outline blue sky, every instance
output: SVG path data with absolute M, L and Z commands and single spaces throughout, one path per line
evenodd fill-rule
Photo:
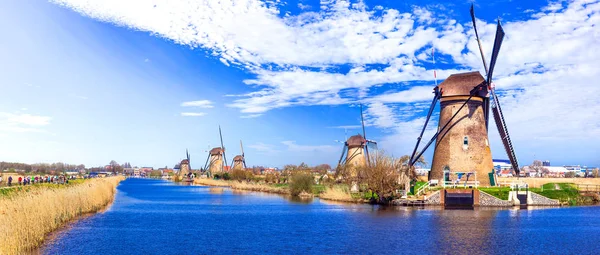
M 32 163 L 61 161 L 92 166 L 107 164 L 111 160 L 158 167 L 171 166 L 184 157 L 186 147 L 191 151 L 194 169 L 204 164 L 207 148 L 219 146 L 218 125 L 222 127 L 228 159 L 239 153 L 239 140 L 243 140 L 248 165 L 281 166 L 288 163 L 335 164 L 343 146 L 333 140 L 344 140 L 344 126 L 349 136 L 360 132 L 360 113 L 357 104 L 364 103 L 368 138 L 378 141 L 381 149 L 396 156 L 410 153 L 423 123 L 434 83 L 433 70 L 437 70 L 439 82 L 453 72 L 483 70 L 470 24 L 469 1 L 338 1 L 141 1 L 116 1 L 56 0 L 52 1 L 3 1 L 0 5 L 0 71 L 0 160 Z M 554 165 L 571 164 L 600 165 L 600 108 L 596 98 L 600 88 L 594 78 L 600 74 L 600 52 L 594 49 L 600 42 L 600 2 L 590 0 L 567 1 L 475 1 L 479 31 L 488 57 L 491 51 L 496 19 L 500 17 L 507 35 L 495 70 L 496 85 L 520 165 L 530 164 L 534 158 L 551 161 Z M 493 158 L 506 158 L 496 130 L 490 134 Z M 438 121 L 435 116 L 426 136 L 430 138 Z M 431 48 L 435 48 L 436 66 L 431 61 Z

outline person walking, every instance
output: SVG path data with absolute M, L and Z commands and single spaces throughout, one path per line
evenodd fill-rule
M 4 177 L 0 175 L 0 186 L 2 186 L 3 178 Z
M 22 185 L 22 180 L 23 180 L 21 176 L 19 176 L 18 181 L 19 185 Z
M 11 186 L 12 184 L 12 180 L 13 180 L 12 176 L 9 176 L 8 181 L 8 186 Z

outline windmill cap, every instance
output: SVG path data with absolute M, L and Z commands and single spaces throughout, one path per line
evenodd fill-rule
M 210 150 L 210 152 L 211 155 L 218 155 L 223 154 L 223 150 L 224 151 L 221 147 L 216 147 Z
M 181 164 L 189 164 L 189 161 L 187 159 L 183 159 L 181 162 Z
M 484 78 L 478 71 L 469 72 L 456 74 L 452 74 L 439 85 L 442 92 L 442 97 L 461 96 L 467 96 L 471 95 L 471 91 L 477 86 L 485 82 Z M 487 97 L 487 90 L 482 90 L 475 96 L 483 97 Z
M 353 136 L 352 136 L 346 141 L 349 147 L 353 147 L 362 146 L 366 143 L 366 141 L 362 135 L 358 134 Z
M 243 161 L 243 156 L 239 155 L 236 156 L 232 159 L 235 161 Z

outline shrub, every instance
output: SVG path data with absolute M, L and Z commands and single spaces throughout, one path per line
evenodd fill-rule
M 231 179 L 235 180 L 240 181 L 244 180 L 246 177 L 245 171 L 240 169 L 234 169 L 231 173 Z
M 312 175 L 311 174 L 303 173 L 295 173 L 295 174 L 291 176 L 290 185 L 289 183 L 289 188 L 291 195 L 296 196 L 300 194 L 303 191 L 307 193 L 312 193 L 312 189 L 313 183 L 314 180 Z
M 231 177 L 229 173 L 225 173 L 222 175 L 222 179 L 225 180 L 231 180 Z

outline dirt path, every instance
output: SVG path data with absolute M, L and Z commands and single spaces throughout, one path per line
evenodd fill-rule
M 554 189 L 557 190 L 561 190 L 560 186 L 559 185 L 555 183 L 554 185 Z

